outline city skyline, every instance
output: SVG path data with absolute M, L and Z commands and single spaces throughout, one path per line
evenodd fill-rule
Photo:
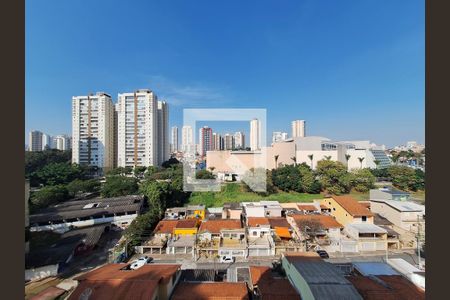
M 149 88 L 172 105 L 169 126 L 182 127 L 182 108 L 267 108 L 267 132 L 277 131 L 290 132 L 290 121 L 298 119 L 308 120 L 308 135 L 328 136 L 333 139 L 368 139 L 380 144 L 394 146 L 408 140 L 424 141 L 424 8 L 422 2 L 401 1 L 377 3 L 355 2 L 335 3 L 324 6 L 310 1 L 289 2 L 281 9 L 275 4 L 268 3 L 265 8 L 239 2 L 239 10 L 235 10 L 237 2 L 215 4 L 204 2 L 195 8 L 188 4 L 144 3 L 131 7 L 121 3 L 112 7 L 101 1 L 75 3 L 51 2 L 58 14 L 51 14 L 42 3 L 27 1 L 26 6 L 26 112 L 25 137 L 30 130 L 36 129 L 53 135 L 70 132 L 71 96 L 106 91 L 117 102 L 117 93 L 144 88 Z M 160 26 L 152 26 L 139 19 L 133 24 L 121 22 L 106 23 L 98 22 L 96 16 L 106 14 L 109 18 L 118 20 L 131 9 L 152 12 L 152 21 Z M 81 46 L 95 41 L 101 45 L 88 51 L 80 51 Z M 140 39 L 141 46 L 133 49 L 121 45 Z M 206 16 L 200 20 L 194 17 L 194 10 Z M 84 22 L 69 22 L 70 19 L 82 19 Z M 250 14 L 255 8 L 259 14 Z

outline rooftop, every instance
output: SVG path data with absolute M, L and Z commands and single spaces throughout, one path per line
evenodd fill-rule
M 399 273 L 397 272 L 391 267 L 387 264 L 383 262 L 354 262 L 353 265 L 357 271 L 363 275 L 363 276 L 376 275 L 399 275 Z
M 371 199 L 372 202 L 380 202 L 384 203 L 400 212 L 425 212 L 425 206 L 423 205 L 418 204 L 411 201 L 407 201 L 389 200 L 375 200 Z
M 182 236 L 175 239 L 170 239 L 168 242 L 167 247 L 193 247 L 195 244 L 195 237 L 193 236 Z
M 387 219 L 383 217 L 377 213 L 374 213 L 374 223 L 375 225 L 384 226 L 390 226 L 394 224 Z
M 111 198 L 99 198 L 84 200 L 68 201 L 37 211 L 38 212 L 30 216 L 30 224 L 42 223 L 67 220 L 77 218 L 82 218 L 100 216 L 117 213 L 134 212 L 139 211 L 143 205 L 144 197 L 139 195 L 130 195 L 132 196 L 127 196 Z
M 362 205 L 358 203 L 358 201 L 353 198 L 349 196 L 332 196 L 332 198 L 350 214 L 355 217 L 364 216 L 371 216 L 373 215 L 367 208 Z
M 173 230 L 179 221 L 177 220 L 162 220 L 160 221 L 159 221 L 153 232 L 156 234 L 172 234 L 173 232 Z
M 377 189 L 379 190 L 386 193 L 393 195 L 411 195 L 407 192 L 406 192 L 390 187 L 386 188 L 381 188 Z
M 289 223 L 288 222 L 285 217 L 272 217 L 268 218 L 271 228 L 280 227 L 285 227 L 289 228 L 291 227 Z
M 251 279 L 253 287 L 257 286 L 262 299 L 277 299 L 281 298 L 285 300 L 297 300 L 301 299 L 300 296 L 295 289 L 290 283 L 288 279 L 279 277 L 275 275 L 269 267 L 252 266 L 250 268 Z
M 297 225 L 297 226 L 301 227 L 303 222 L 318 222 L 324 229 L 337 228 L 343 228 L 343 225 L 342 225 L 336 221 L 333 217 L 325 215 L 293 215 L 291 216 L 295 221 Z
M 346 226 L 347 228 L 351 228 L 357 231 L 359 232 L 357 233 L 386 233 L 388 232 L 384 229 L 376 225 L 368 223 L 354 223 L 352 224 L 347 224 Z
M 269 219 L 265 217 L 248 217 L 247 220 L 248 226 L 251 227 L 258 227 L 262 225 L 270 225 Z
M 316 211 L 318 210 L 316 206 L 311 204 L 298 204 L 297 206 L 299 210 L 308 211 Z
M 195 219 L 184 219 L 182 220 L 178 220 L 178 221 L 175 226 L 175 228 L 196 228 L 197 226 L 197 220 Z
M 200 283 L 194 282 L 182 282 L 177 285 L 172 295 L 172 300 L 189 300 L 218 299 L 234 300 L 249 299 L 248 294 L 247 287 L 245 282 L 204 282 Z
M 226 229 L 238 229 L 242 228 L 240 220 L 228 219 L 219 219 L 215 220 L 214 219 L 210 220 L 207 220 L 202 222 L 199 229 L 199 233 L 205 232 L 216 233 L 220 233 L 221 230 Z

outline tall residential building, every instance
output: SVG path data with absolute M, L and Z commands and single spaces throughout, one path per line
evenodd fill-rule
M 199 154 L 202 156 L 206 156 L 206 152 L 212 150 L 213 150 L 212 143 L 212 128 L 207 127 L 209 126 L 205 126 L 199 129 Z
M 53 143 L 52 137 L 48 134 L 45 134 L 45 132 L 42 136 L 42 150 L 51 149 L 55 148 L 54 144 Z
M 193 130 L 191 126 L 186 125 L 182 127 L 182 143 L 181 145 L 182 151 L 186 153 L 186 152 L 195 153 L 195 145 L 193 137 Z
M 305 137 L 305 121 L 303 120 L 294 120 L 296 121 L 292 121 L 292 136 L 293 138 L 300 137 Z
M 168 113 L 168 104 L 164 101 L 158 101 L 157 106 L 158 104 L 157 124 L 158 132 L 157 141 L 156 145 L 158 146 L 158 165 L 161 165 L 163 162 L 168 160 L 170 156 L 169 139 L 169 135 L 168 122 L 169 118 Z
M 72 162 L 82 165 L 96 166 L 102 169 L 109 169 L 113 167 L 114 151 L 114 106 L 112 102 L 111 96 L 103 92 L 99 92 L 94 95 L 82 96 L 74 96 L 72 99 Z
M 158 148 L 158 135 L 164 144 L 164 132 L 158 130 L 158 113 L 164 119 L 164 105 L 160 104 L 161 109 L 159 112 L 157 97 L 153 92 L 147 89 L 142 89 L 135 92 L 125 93 L 118 94 L 117 113 L 117 125 L 118 129 L 117 136 L 117 166 L 122 167 L 147 166 L 157 166 L 162 158 L 158 158 L 158 152 L 165 147 Z
M 242 132 L 235 132 L 234 135 L 234 147 L 237 149 L 245 149 L 245 134 Z
M 258 119 L 254 119 L 250 121 L 250 147 L 252 151 L 261 149 L 261 124 L 259 120 Z
M 220 134 L 216 133 L 213 133 L 212 140 L 213 146 L 213 150 L 218 150 L 216 151 L 223 150 L 224 150 L 224 142 L 223 138 Z
M 64 151 L 71 149 L 71 139 L 69 136 L 65 135 L 56 135 L 58 136 L 54 136 L 53 139 L 52 144 L 53 142 L 53 148 Z
M 171 152 L 173 153 L 178 151 L 178 128 L 177 126 L 173 126 L 171 129 Z
M 224 150 L 233 150 L 235 148 L 235 144 L 233 135 L 232 135 L 228 133 L 224 135 Z
M 119 105 L 120 104 L 116 103 L 114 105 L 114 143 L 113 141 L 114 147 L 113 166 L 116 167 L 118 166 L 118 115 Z
M 34 130 L 29 133 L 29 151 L 42 151 L 43 146 L 42 145 L 43 137 L 43 133 L 39 131 Z
M 284 132 L 273 132 L 272 138 L 272 142 L 277 142 L 286 141 L 288 138 L 288 133 Z

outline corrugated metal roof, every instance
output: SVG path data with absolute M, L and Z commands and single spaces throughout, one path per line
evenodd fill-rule
M 399 273 L 397 272 L 391 267 L 388 264 L 380 262 L 355 262 L 353 264 L 356 270 L 357 269 L 362 275 L 366 276 L 373 275 L 399 275 Z

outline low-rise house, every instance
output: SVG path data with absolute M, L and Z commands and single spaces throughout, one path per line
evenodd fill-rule
M 186 216 L 188 218 L 194 218 L 202 220 L 205 218 L 206 208 L 205 210 L 205 205 L 189 205 L 188 207 L 187 205 Z
M 223 205 L 222 218 L 223 219 L 234 219 L 241 220 L 242 210 L 242 206 L 240 205 L 241 204 L 236 202 L 232 202 L 230 203 L 226 203 Z
M 221 230 L 220 237 L 221 237 L 219 247 L 218 253 L 220 257 L 225 257 L 223 256 L 234 258 L 246 258 L 248 254 L 247 247 L 247 241 L 245 232 L 245 228 L 235 229 Z
M 386 230 L 387 232 L 387 238 L 388 248 L 391 249 L 400 249 L 401 247 L 401 237 L 399 233 L 394 229 L 395 225 L 391 222 L 385 218 L 376 213 L 374 213 L 374 224 Z
M 281 217 L 283 208 L 280 205 L 278 201 L 262 201 L 258 202 L 243 202 L 242 205 L 244 208 L 244 210 L 246 217 Z
M 209 219 L 222 219 L 223 207 L 209 207 L 211 208 L 207 208 L 206 213 L 206 218 Z
M 80 228 L 105 223 L 111 223 L 122 228 L 126 228 L 142 211 L 144 201 L 144 197 L 139 195 L 128 196 L 109 198 L 98 198 L 86 200 L 67 201 L 47 208 L 38 210 L 37 212 L 29 217 L 30 227 L 30 231 L 53 231 L 62 233 L 72 228 Z
M 194 236 L 197 234 L 198 228 L 198 224 L 199 222 L 195 219 L 185 219 L 183 220 L 178 220 L 175 225 L 173 229 L 173 235 L 174 237 L 185 236 Z
M 287 253 L 282 256 L 282 266 L 290 282 L 304 300 L 321 300 L 336 299 L 361 300 L 363 299 L 352 284 L 348 281 L 337 267 L 330 263 L 323 261 L 316 252 L 296 253 L 298 254 Z
M 250 271 L 251 281 L 250 288 L 255 299 L 274 299 L 295 300 L 299 300 L 301 299 L 299 294 L 292 286 L 287 278 L 282 276 L 278 273 L 268 267 L 258 266 L 251 266 Z
M 184 254 L 191 256 L 194 258 L 195 256 L 195 244 L 196 240 L 195 235 L 182 235 L 178 236 L 175 236 L 169 240 L 168 240 L 166 249 L 166 253 L 175 255 Z
M 178 220 L 160 220 L 156 226 L 153 232 L 153 236 L 148 240 L 141 245 L 136 247 L 137 252 L 140 253 L 148 252 L 151 254 L 162 254 L 163 250 L 166 246 L 169 239 L 171 239 L 174 231 L 174 229 L 178 222 Z
M 248 300 L 249 298 L 247 286 L 245 282 L 182 282 L 177 285 L 171 299 L 174 300 L 198 300 L 215 299 L 238 300 Z
M 125 264 L 109 264 L 74 278 L 80 283 L 68 298 L 68 300 L 90 299 L 108 299 L 112 300 L 131 299 L 139 300 L 150 299 L 154 300 L 159 299 L 168 299 L 172 296 L 173 291 L 179 280 L 181 273 L 181 266 L 176 264 L 171 265 L 167 264 L 147 264 L 135 270 L 128 269 Z
M 359 252 L 372 251 L 379 251 L 381 250 L 386 251 L 387 247 L 387 231 L 379 226 L 372 224 L 354 223 L 356 224 L 347 224 L 344 229 L 344 231 L 349 237 L 357 242 L 357 247 Z
M 181 207 L 167 208 L 165 212 L 165 219 L 198 219 L 202 220 L 205 218 L 206 210 L 204 205 L 190 205 L 186 207 Z
M 270 223 L 268 218 L 260 217 L 248 217 L 247 220 L 247 228 L 248 250 L 248 256 L 271 256 L 275 254 L 275 245 L 271 233 Z
M 299 203 L 297 206 L 299 211 L 306 214 L 310 214 L 319 213 L 321 212 L 320 207 L 320 205 L 316 205 L 316 203 Z
M 340 224 L 345 225 L 352 223 L 369 223 L 373 224 L 373 213 L 366 208 L 362 205 L 358 203 L 358 201 L 349 196 L 333 196 L 330 198 L 325 198 L 321 201 L 323 205 L 330 209 L 330 213 Z
M 301 243 L 299 238 L 293 234 L 293 230 L 291 226 L 287 220 L 283 217 L 273 217 L 268 219 L 271 227 L 271 231 L 272 235 L 275 245 L 275 254 L 278 255 L 285 252 L 290 252 L 303 251 L 303 246 Z
M 186 214 L 187 208 L 185 207 L 174 207 L 172 208 L 167 208 L 165 212 L 165 219 L 171 220 L 175 220 L 182 219 L 186 218 Z
M 242 225 L 240 220 L 228 219 L 217 219 L 219 220 L 209 219 L 211 220 L 206 220 L 201 223 L 197 236 L 197 241 L 196 250 L 199 258 L 201 256 L 210 257 L 218 254 L 219 247 L 221 235 L 221 231 L 228 230 L 241 229 Z

